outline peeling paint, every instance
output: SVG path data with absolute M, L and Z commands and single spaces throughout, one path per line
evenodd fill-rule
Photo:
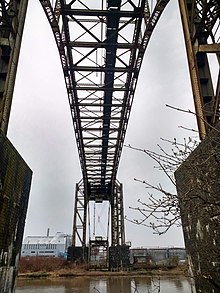
M 209 233 L 209 229 L 210 227 L 208 223 L 205 227 L 207 232 Z
M 197 229 L 196 237 L 197 239 L 201 239 L 202 241 L 203 237 L 203 233 L 201 224 L 199 219 L 198 219 L 196 227 Z
M 201 274 L 201 270 L 200 261 L 200 256 L 198 252 L 197 255 L 197 274 Z

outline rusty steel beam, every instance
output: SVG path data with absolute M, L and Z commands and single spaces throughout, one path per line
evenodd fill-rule
M 179 0 L 179 6 L 181 17 L 184 36 L 191 82 L 192 90 L 199 133 L 201 140 L 203 140 L 211 129 L 215 126 L 219 119 L 219 104 L 220 100 L 219 93 L 219 75 L 217 78 L 217 85 L 215 90 L 214 87 L 213 78 L 211 74 L 211 68 L 213 65 L 209 62 L 208 54 L 212 53 L 216 55 L 217 59 L 217 66 L 219 67 L 220 46 L 219 45 L 220 9 L 220 5 L 219 1 L 213 0 L 206 1 L 196 0 L 187 0 L 185 1 Z

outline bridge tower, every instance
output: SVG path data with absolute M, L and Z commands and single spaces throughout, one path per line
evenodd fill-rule
M 191 273 L 195 283 L 196 292 L 219 292 L 220 288 L 220 281 L 219 277 L 220 267 L 219 257 L 220 253 L 218 244 L 220 241 L 220 207 L 219 200 L 220 186 L 218 178 L 219 176 L 219 161 L 220 155 L 219 148 L 220 144 L 219 135 L 220 123 L 219 125 L 220 80 L 220 2 L 216 0 L 187 0 L 185 1 L 179 0 L 179 4 L 187 54 L 190 76 L 195 107 L 195 111 L 201 143 L 180 167 L 175 173 L 184 236 L 186 248 L 190 264 Z M 206 237 L 201 237 L 202 233 Z
M 29 0 L 2 0 L 0 3 L 0 212 L 0 292 L 14 292 L 15 278 L 17 274 L 19 257 L 21 248 L 28 203 L 31 182 L 32 172 L 18 152 L 16 150 L 7 137 L 7 132 L 15 81 L 19 56 L 28 1 Z
M 116 262 L 116 255 L 124 255 L 121 247 L 125 247 L 125 238 L 122 185 L 116 178 L 120 158 L 140 69 L 145 51 L 152 33 L 168 1 L 156 1 L 151 10 L 146 0 L 125 0 L 73 1 L 58 0 L 53 4 L 48 0 L 41 0 L 42 5 L 51 26 L 59 52 L 65 80 L 76 138 L 82 172 L 82 180 L 76 185 L 73 230 L 73 253 L 78 253 L 84 257 L 88 254 L 90 261 L 92 250 L 97 251 L 101 245 L 105 252 L 111 245 L 111 263 L 117 266 L 122 262 L 123 256 Z M 91 204 L 107 204 L 109 207 L 106 220 L 107 230 L 105 237 L 98 235 L 91 235 L 89 227 L 91 223 Z M 86 248 L 88 242 L 90 249 Z

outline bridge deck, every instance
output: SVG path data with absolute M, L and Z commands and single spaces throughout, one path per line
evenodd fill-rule
M 89 199 L 101 198 L 105 200 L 109 200 L 116 177 L 119 162 L 138 77 L 144 53 L 153 30 L 164 8 L 169 1 L 158 1 L 153 11 L 150 11 L 147 1 L 131 1 L 119 0 L 97 1 L 72 1 L 67 3 L 63 0 L 57 1 L 53 8 L 48 0 L 41 2 L 48 18 L 55 36 L 61 59 L 70 105 L 76 137 L 83 176 L 84 186 Z

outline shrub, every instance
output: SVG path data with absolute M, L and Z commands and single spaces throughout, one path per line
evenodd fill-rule
M 47 272 L 51 271 L 55 271 L 69 266 L 68 261 L 62 258 L 48 257 L 31 256 L 33 257 L 22 257 L 20 258 L 19 267 L 19 273 L 36 272 L 43 271 Z

